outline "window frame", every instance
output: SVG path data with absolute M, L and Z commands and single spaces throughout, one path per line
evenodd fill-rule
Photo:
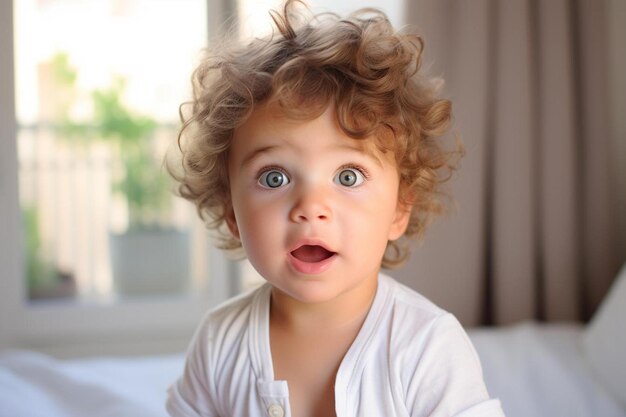
M 236 264 L 226 261 L 221 253 L 211 247 L 208 251 L 210 279 L 203 294 L 154 298 L 147 297 L 104 304 L 93 304 L 79 301 L 43 301 L 31 302 L 27 301 L 23 267 L 22 236 L 18 187 L 17 123 L 15 114 L 13 2 L 0 2 L 0 106 L 0 349 L 33 349 L 59 357 L 98 355 L 162 354 L 184 350 L 196 326 L 208 308 L 234 294 L 238 288 L 238 269 Z M 207 20 L 209 39 L 214 38 L 228 14 L 232 13 L 235 7 L 227 0 L 207 0 Z

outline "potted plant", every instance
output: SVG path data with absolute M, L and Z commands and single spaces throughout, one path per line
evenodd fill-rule
M 173 227 L 171 223 L 172 205 L 171 182 L 162 168 L 161 156 L 157 155 L 154 137 L 158 126 L 155 120 L 133 111 L 124 104 L 125 80 L 117 77 L 108 88 L 94 91 L 88 95 L 93 109 L 93 118 L 88 122 L 77 123 L 69 117 L 70 103 L 62 109 L 60 128 L 63 137 L 86 145 L 90 141 L 108 141 L 120 164 L 114 175 L 112 193 L 122 197 L 126 204 L 128 217 L 127 227 L 124 232 L 109 234 L 113 281 L 118 294 L 133 295 L 182 292 L 188 283 L 189 269 L 189 243 L 188 232 Z M 76 72 L 70 65 L 66 55 L 60 53 L 52 61 L 54 74 L 70 101 L 76 98 Z
M 125 81 L 117 78 L 111 88 L 93 92 L 94 116 L 95 129 L 102 138 L 111 142 L 120 158 L 122 169 L 113 185 L 113 192 L 122 195 L 127 203 L 128 215 L 128 229 L 123 233 L 111 233 L 110 245 L 114 283 L 118 294 L 131 295 L 182 292 L 185 288 L 189 271 L 189 244 L 188 233 L 172 227 L 169 222 L 172 206 L 171 183 L 162 168 L 161 158 L 156 155 L 153 137 L 157 126 L 153 119 L 133 113 L 122 102 Z

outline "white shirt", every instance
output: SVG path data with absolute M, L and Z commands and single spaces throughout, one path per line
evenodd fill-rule
M 439 308 L 421 295 L 381 273 L 375 297 L 363 325 L 340 365 L 335 380 L 335 406 L 337 417 L 359 416 L 504 417 L 499 401 L 490 399 L 484 384 L 479 359 L 467 335 L 455 317 Z M 266 284 L 253 292 L 236 297 L 207 314 L 197 331 L 189 349 L 183 376 L 170 387 L 167 408 L 171 416 L 272 417 L 291 417 L 287 381 L 275 380 L 270 349 L 269 328 L 270 285 Z

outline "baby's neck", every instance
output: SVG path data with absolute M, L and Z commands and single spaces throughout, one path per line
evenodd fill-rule
M 327 332 L 339 331 L 356 326 L 360 327 L 368 313 L 376 292 L 377 282 L 365 285 L 330 300 L 320 303 L 302 303 L 274 287 L 272 291 L 270 314 L 270 319 L 272 323 L 294 333 Z

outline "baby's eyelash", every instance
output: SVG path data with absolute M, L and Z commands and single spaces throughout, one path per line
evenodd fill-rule
M 370 175 L 368 171 L 363 167 L 359 165 L 353 164 L 346 164 L 341 166 L 338 170 L 339 172 L 345 169 L 353 169 L 359 171 L 363 176 L 366 180 L 370 178 Z
M 287 175 L 287 174 L 286 170 L 279 166 L 271 165 L 270 166 L 266 166 L 258 170 L 258 171 L 255 177 L 258 179 L 265 173 L 269 171 L 273 171 L 274 170 L 282 172 L 283 174 Z

